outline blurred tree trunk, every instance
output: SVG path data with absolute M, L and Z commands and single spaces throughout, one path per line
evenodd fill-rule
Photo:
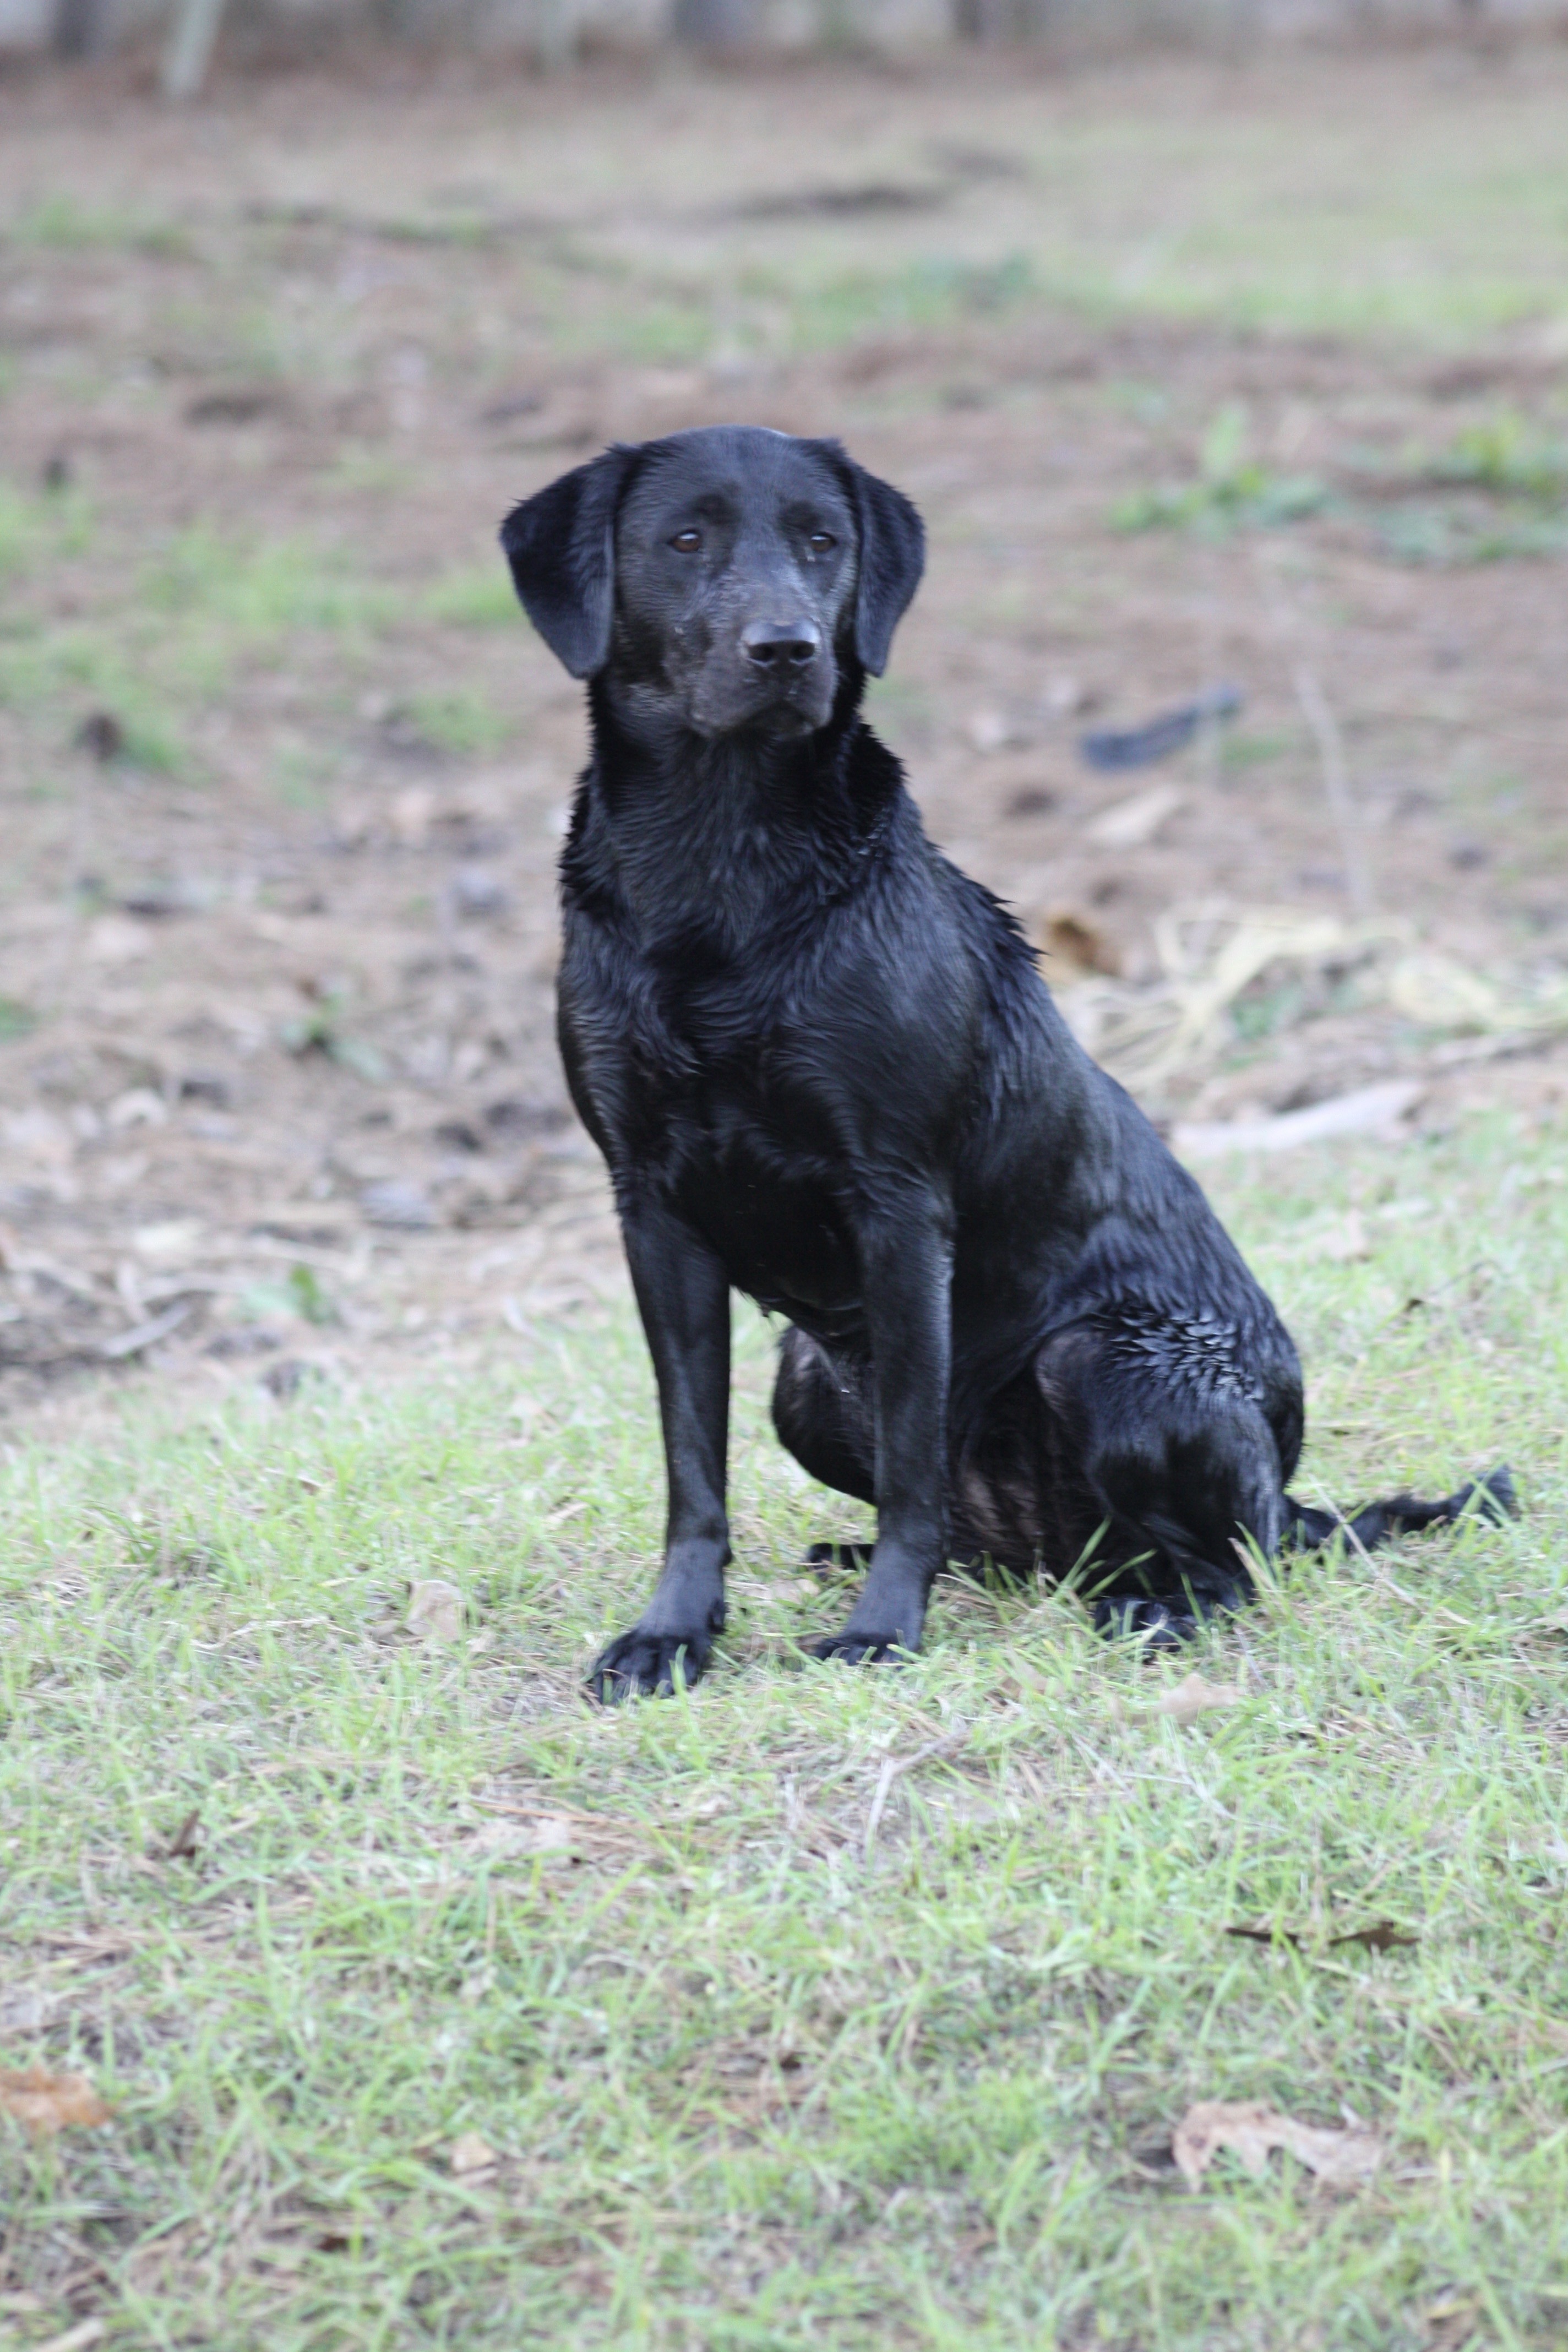
M 987 46 L 1046 38 L 1054 28 L 1058 11 L 1056 0 L 953 0 L 953 33 L 958 39 Z
M 677 40 L 693 47 L 721 49 L 742 49 L 754 45 L 758 33 L 758 9 L 754 0 L 675 0 L 673 28 Z
M 177 0 L 162 59 L 160 77 L 164 96 L 177 100 L 197 97 L 205 82 L 223 16 L 225 0 Z
M 62 58 L 78 59 L 99 55 L 104 45 L 107 19 L 107 0 L 58 0 L 52 27 L 52 45 L 55 54 Z

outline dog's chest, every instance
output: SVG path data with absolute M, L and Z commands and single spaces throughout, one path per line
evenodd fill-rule
M 854 1249 L 843 1209 L 846 1174 L 825 1132 L 820 1110 L 792 1074 L 761 1051 L 749 1070 L 701 1071 L 667 1101 L 660 1141 L 664 1182 L 674 1204 L 718 1254 L 732 1284 L 768 1307 L 816 1326 L 826 1319 L 835 1328 L 858 1310 L 858 1285 Z

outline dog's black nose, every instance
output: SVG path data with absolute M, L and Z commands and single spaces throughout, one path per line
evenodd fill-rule
M 813 660 L 820 646 L 820 634 L 815 624 L 802 617 L 781 621 L 752 621 L 742 632 L 742 644 L 748 660 L 762 668 L 782 671 L 791 667 L 803 668 Z

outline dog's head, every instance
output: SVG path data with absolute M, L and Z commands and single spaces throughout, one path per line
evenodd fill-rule
M 617 446 L 518 505 L 500 532 L 518 594 L 535 627 L 574 677 L 604 677 L 625 715 L 713 737 L 752 731 L 784 738 L 804 736 L 827 723 L 847 669 L 882 673 L 896 625 L 916 591 L 923 565 L 923 532 L 917 511 L 900 493 L 857 466 L 835 441 L 801 439 L 755 427 L 696 429 L 636 446 Z

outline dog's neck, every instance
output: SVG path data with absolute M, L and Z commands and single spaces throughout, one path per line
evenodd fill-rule
M 826 727 L 805 738 L 784 740 L 753 734 L 708 740 L 685 728 L 626 726 L 611 692 L 595 682 L 589 694 L 595 751 L 574 820 L 566 859 L 567 881 L 612 891 L 645 950 L 652 951 L 699 937 L 723 957 L 742 953 L 775 927 L 786 905 L 798 907 L 803 896 L 832 896 L 861 854 L 872 810 L 854 789 L 854 739 L 868 740 L 858 716 L 858 693 L 845 696 Z M 899 782 L 897 766 L 882 752 L 894 791 Z

